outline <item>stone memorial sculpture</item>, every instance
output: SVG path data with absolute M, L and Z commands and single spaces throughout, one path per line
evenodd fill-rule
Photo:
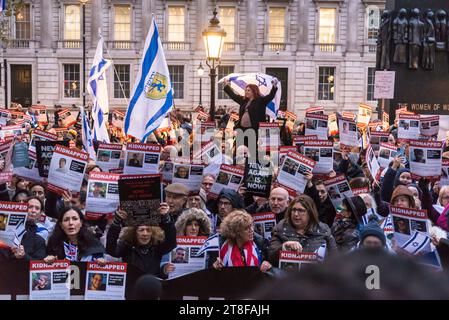
M 424 23 L 423 51 L 422 60 L 422 67 L 427 70 L 433 70 L 435 66 L 435 60 L 436 40 L 435 36 L 434 17 L 434 13 L 431 9 L 426 12 Z
M 406 15 L 407 15 L 407 9 L 401 8 L 398 13 L 397 17 L 393 20 L 393 30 L 394 52 L 393 63 L 403 64 L 407 62 L 407 58 L 406 51 L 407 53 L 408 33 L 408 23 Z
M 445 10 L 439 10 L 436 12 L 435 19 L 435 29 L 436 45 L 436 49 L 439 50 L 446 50 L 446 48 L 448 37 L 448 35 L 447 14 Z
M 420 11 L 418 8 L 414 8 L 411 13 L 411 17 L 409 21 L 408 37 L 409 41 L 409 69 L 414 69 L 414 70 L 418 69 L 419 63 L 419 58 L 420 52 L 422 45 L 423 39 L 424 23 L 420 19 Z
M 392 32 L 391 31 L 391 12 L 388 10 L 384 10 L 382 14 L 381 21 L 378 34 L 377 43 L 377 70 L 386 70 L 390 69 L 390 49 Z

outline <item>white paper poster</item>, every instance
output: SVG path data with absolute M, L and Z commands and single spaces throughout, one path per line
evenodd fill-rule
M 123 145 L 119 144 L 114 144 L 100 143 L 98 147 L 97 154 L 97 159 L 96 163 L 103 171 L 108 172 L 111 170 L 120 168 L 120 163 L 122 152 Z
M 316 162 L 309 158 L 296 152 L 288 152 L 288 153 L 280 169 L 278 174 L 277 181 L 280 185 L 285 186 L 296 191 L 298 193 L 303 193 L 305 189 L 307 182 L 305 175 L 310 172 L 312 172 L 316 164 Z
M 406 114 L 401 113 L 400 115 L 399 113 L 398 134 L 398 139 L 402 139 L 406 140 L 415 139 L 420 135 L 420 115 Z
M 340 139 L 340 143 L 346 146 L 351 147 L 359 147 L 359 143 L 357 133 L 357 127 L 355 121 L 353 121 L 347 118 L 339 118 L 338 120 L 338 124 Z
M 118 181 L 121 175 L 117 174 L 104 172 L 91 172 L 89 176 L 87 191 L 87 195 L 85 213 L 86 218 L 94 220 L 98 219 L 103 215 L 113 216 L 119 205 L 119 198 Z
M 158 173 L 159 169 L 159 163 L 162 147 L 158 145 L 154 144 L 132 143 L 128 143 L 126 147 L 126 153 L 124 170 L 124 174 L 151 174 Z
M 86 284 L 85 291 L 85 300 L 125 300 L 125 295 L 127 263 L 109 262 L 105 266 L 101 266 L 93 262 L 88 262 L 87 265 Z
M 443 142 L 439 141 L 432 141 L 410 140 L 409 143 L 409 152 L 410 170 L 411 174 L 420 177 L 424 177 L 430 179 L 439 179 L 441 173 L 442 165 Z
M 52 264 L 47 264 L 43 261 L 30 261 L 30 271 L 29 294 L 30 300 L 70 300 L 70 261 L 66 260 L 59 261 L 56 261 Z
M 181 237 L 177 236 L 177 245 L 175 249 L 171 252 L 170 257 L 170 263 L 174 264 L 175 268 L 174 272 L 169 274 L 169 278 L 171 279 L 175 278 L 191 273 L 205 269 L 206 265 L 206 254 L 204 253 L 197 257 L 198 250 L 203 246 L 207 239 L 207 237 L 189 237 L 185 236 Z
M 308 113 L 307 112 L 306 117 L 305 136 L 312 135 L 317 135 L 318 139 L 323 140 L 327 140 L 328 138 L 328 116 L 323 114 L 315 113 Z
M 304 147 L 304 155 L 309 158 L 315 161 L 316 164 L 313 170 L 313 174 L 327 174 L 333 170 L 333 142 L 326 140 L 317 140 L 313 141 L 309 141 L 305 142 Z

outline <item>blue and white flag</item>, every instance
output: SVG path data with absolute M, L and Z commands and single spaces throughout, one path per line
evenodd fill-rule
M 109 143 L 110 141 L 106 125 L 109 109 L 108 94 L 106 76 L 105 71 L 110 67 L 112 62 L 103 58 L 103 39 L 100 35 L 100 39 L 96 51 L 92 67 L 90 71 L 88 85 L 88 93 L 92 96 L 93 100 L 92 114 L 93 120 L 93 139 L 97 141 Z
M 2 12 L 6 10 L 6 1 L 8 0 L 0 0 L 0 12 Z
M 16 226 L 16 228 L 14 231 L 14 239 L 13 241 L 15 246 L 18 247 L 21 243 L 23 237 L 26 232 L 25 224 L 25 220 L 21 220 Z
M 203 245 L 198 251 L 196 255 L 196 256 L 200 256 L 201 255 L 205 252 L 212 251 L 218 251 L 219 249 L 219 234 L 217 233 L 208 238 Z
M 272 88 L 272 79 L 278 79 L 272 76 L 260 73 L 240 74 L 232 73 L 219 80 L 218 83 L 222 83 L 225 79 L 230 81 L 231 89 L 237 94 L 244 96 L 246 87 L 249 84 L 256 84 L 259 88 L 261 95 L 268 95 Z M 276 119 L 280 104 L 282 90 L 280 80 L 277 85 L 278 89 L 276 93 L 275 97 L 267 106 L 266 110 L 266 114 L 272 119 Z
M 315 250 L 315 254 L 316 252 L 318 256 L 318 261 L 323 262 L 326 255 L 326 252 L 327 246 L 328 245 L 324 244 L 319 247 L 319 248 Z
M 431 247 L 430 246 L 430 238 L 427 234 L 417 231 L 414 232 L 414 233 L 407 242 L 403 244 L 402 249 L 410 253 L 411 254 L 416 255 L 420 253 L 430 252 Z
M 150 133 L 159 127 L 166 115 L 171 109 L 173 105 L 173 90 L 161 40 L 159 36 L 157 25 L 154 17 L 148 34 L 146 40 L 140 67 L 133 89 L 130 102 L 127 110 L 124 122 L 124 130 L 125 134 L 130 135 L 139 139 L 144 142 Z
M 78 252 L 77 251 L 77 246 L 70 243 L 63 242 L 64 246 L 65 255 L 65 259 L 66 259 L 70 261 L 77 261 Z
M 80 107 L 80 111 L 81 117 L 82 128 L 81 132 L 82 136 L 83 150 L 88 153 L 90 158 L 94 160 L 96 160 L 96 156 L 95 152 L 93 139 L 90 126 L 88 121 L 87 116 L 83 107 Z

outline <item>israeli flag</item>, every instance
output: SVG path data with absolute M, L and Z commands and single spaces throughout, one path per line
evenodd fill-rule
M 237 94 L 244 96 L 245 92 L 245 89 L 248 84 L 256 84 L 259 88 L 261 94 L 265 96 L 268 95 L 272 88 L 271 81 L 276 78 L 266 74 L 258 73 L 242 74 L 232 73 L 219 80 L 218 83 L 222 83 L 225 79 L 230 81 L 231 89 Z M 280 104 L 282 90 L 280 80 L 277 85 L 278 89 L 276 93 L 275 98 L 267 105 L 266 112 L 268 116 L 272 119 L 276 119 Z
M 139 71 L 133 89 L 130 102 L 125 116 L 124 125 L 124 130 L 125 134 L 130 135 L 143 141 L 145 141 L 149 134 L 159 127 L 166 115 L 171 109 L 173 105 L 173 91 L 167 64 L 157 26 L 154 17 L 145 43 L 144 52 Z
M 97 141 L 109 143 L 110 141 L 106 125 L 109 108 L 107 84 L 105 71 L 110 67 L 112 62 L 103 58 L 103 39 L 100 35 L 100 39 L 96 51 L 92 67 L 90 70 L 88 85 L 88 91 L 93 99 L 92 118 L 93 116 L 93 139 Z
M 82 139 L 83 147 L 84 151 L 88 153 L 90 158 L 94 160 L 96 160 L 96 156 L 94 148 L 93 139 L 87 116 L 83 107 L 80 107 L 81 120 L 82 126 Z
M 2 12 L 6 10 L 6 1 L 8 0 L 0 0 L 0 12 Z
M 197 256 L 201 256 L 204 252 L 213 251 L 218 251 L 219 249 L 219 234 L 217 233 L 208 238 L 203 245 L 199 250 L 196 255 Z
M 326 254 L 327 245 L 325 244 L 324 244 L 319 247 L 319 248 L 315 250 L 315 254 L 316 252 L 318 255 L 318 261 L 323 262 Z
M 14 238 L 13 242 L 16 247 L 18 247 L 21 243 L 23 237 L 26 232 L 25 224 L 25 220 L 21 220 L 16 226 L 16 227 L 14 231 Z
M 411 254 L 415 255 L 422 252 L 429 252 L 430 250 L 430 238 L 427 234 L 417 231 L 416 230 L 410 239 L 402 246 L 402 249 L 410 253 Z

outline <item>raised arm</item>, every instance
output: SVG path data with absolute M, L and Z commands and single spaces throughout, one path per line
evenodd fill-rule
M 232 87 L 228 84 L 230 83 L 226 83 L 223 89 L 226 94 L 234 101 L 240 105 L 244 102 L 244 97 L 235 93 L 231 88 Z

